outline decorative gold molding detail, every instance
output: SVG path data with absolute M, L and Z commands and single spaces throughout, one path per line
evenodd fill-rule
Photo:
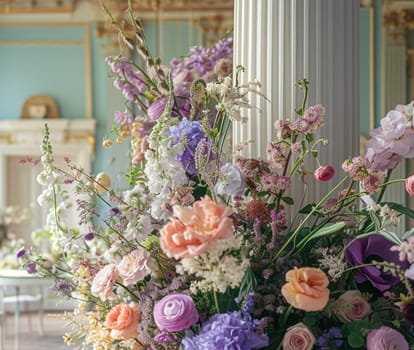
M 0 40 L 0 45 L 9 46 L 81 46 L 85 44 L 85 42 L 83 41 L 72 41 L 66 40 L 68 41 L 56 40 Z
M 67 137 L 66 141 L 67 143 L 74 142 L 78 143 L 86 141 L 89 145 L 90 149 L 90 154 L 94 154 L 95 144 L 95 138 L 93 134 L 89 133 L 82 133 L 78 134 L 72 134 Z
M 12 143 L 12 136 L 9 134 L 0 134 L 0 143 L 1 143 L 5 144 L 4 143 L 8 144 Z

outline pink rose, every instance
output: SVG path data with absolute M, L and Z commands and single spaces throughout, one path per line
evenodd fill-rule
M 191 297 L 185 294 L 171 294 L 166 296 L 156 303 L 153 310 L 153 314 L 155 322 L 160 330 L 165 331 L 172 332 L 184 330 L 189 328 L 199 320 L 199 314 Z
M 366 343 L 367 350 L 386 350 L 393 349 L 404 350 L 408 350 L 409 346 L 406 340 L 403 335 L 396 330 L 392 328 L 385 326 L 370 331 L 367 336 Z
M 364 319 L 367 315 L 371 313 L 371 307 L 369 303 L 364 299 L 360 291 L 356 290 L 352 290 L 346 292 L 341 295 L 338 299 L 341 305 L 340 310 L 337 311 L 336 314 L 340 320 L 346 323 L 351 321 L 356 320 Z
M 113 287 L 117 278 L 119 277 L 119 273 L 115 264 L 108 264 L 96 274 L 93 280 L 91 290 L 92 294 L 97 296 L 103 301 L 110 299 L 114 299 L 115 295 L 113 291 Z
M 282 346 L 283 350 L 308 350 L 312 349 L 313 345 L 314 345 L 316 340 L 314 336 L 310 330 L 302 323 L 298 323 L 288 329 L 284 336 Z
M 317 169 L 315 170 L 314 175 L 315 179 L 319 181 L 324 182 L 331 180 L 334 177 L 335 171 L 333 167 L 329 165 L 324 165 L 326 166 L 321 166 Z
M 231 217 L 233 211 L 224 205 L 216 203 L 206 196 L 202 200 L 194 202 L 193 207 L 186 207 L 174 206 L 174 216 L 160 231 L 160 243 L 163 250 L 168 256 L 178 259 L 202 254 L 208 247 L 211 242 L 220 239 L 224 239 L 232 237 L 234 233 L 233 221 Z
M 144 279 L 144 277 L 152 272 L 153 268 L 153 264 L 150 255 L 148 251 L 142 248 L 139 248 L 126 255 L 117 266 L 120 277 L 125 285 L 132 285 L 139 281 Z
M 414 196 L 414 174 L 412 174 L 406 179 L 405 183 L 405 187 L 407 192 L 410 196 Z

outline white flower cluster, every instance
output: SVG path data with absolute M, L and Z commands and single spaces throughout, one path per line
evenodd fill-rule
M 170 216 L 170 212 L 166 209 L 176 189 L 186 184 L 188 180 L 181 162 L 177 161 L 177 156 L 182 153 L 183 149 L 181 144 L 172 145 L 171 138 L 168 134 L 168 126 L 165 120 L 165 115 L 158 120 L 158 124 L 148 138 L 149 144 L 149 149 L 145 154 L 146 161 L 145 172 L 148 180 L 147 184 L 150 192 L 155 197 L 151 206 L 151 215 L 156 219 L 161 220 L 165 220 Z
M 224 293 L 228 287 L 235 288 L 239 286 L 249 265 L 249 260 L 243 256 L 239 257 L 230 253 L 240 251 L 241 240 L 237 236 L 232 238 L 215 241 L 211 244 L 206 252 L 198 256 L 182 259 L 179 265 L 175 268 L 179 274 L 187 274 L 194 275 L 202 279 L 193 283 L 190 289 L 193 294 L 196 294 L 198 290 L 205 292 L 212 290 L 219 292 Z
M 321 248 L 317 250 L 322 256 L 322 258 L 318 260 L 322 269 L 327 269 L 327 272 L 333 282 L 337 281 L 340 278 L 347 267 L 347 265 L 345 261 L 339 258 L 338 258 L 337 254 L 333 254 L 328 248 Z
M 235 87 L 233 87 L 233 80 L 230 76 L 224 78 L 220 83 L 212 82 L 207 84 L 207 92 L 217 100 L 217 110 L 225 113 L 232 121 L 245 122 L 247 121 L 247 117 L 242 115 L 241 112 L 242 108 L 251 109 L 252 107 L 247 97 L 248 93 L 252 92 L 260 95 L 260 83 L 257 81 L 245 83 Z
M 400 217 L 399 219 L 400 213 L 395 210 L 391 209 L 387 204 L 380 206 L 380 210 L 379 215 L 381 217 L 382 221 L 382 225 L 385 229 L 391 227 L 389 226 L 398 227 L 400 223 Z

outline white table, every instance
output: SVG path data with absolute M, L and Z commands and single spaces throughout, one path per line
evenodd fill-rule
M 19 300 L 20 292 L 20 288 L 22 287 L 39 288 L 40 297 L 40 301 L 39 314 L 41 318 L 40 323 L 40 332 L 43 333 L 43 287 L 52 287 L 54 279 L 50 278 L 44 278 L 34 275 L 29 274 L 24 270 L 8 270 L 0 270 L 0 288 L 7 287 L 14 287 L 15 291 L 16 300 L 15 321 L 15 350 L 19 350 L 20 346 L 20 304 Z M 3 346 L 2 342 L 0 346 Z

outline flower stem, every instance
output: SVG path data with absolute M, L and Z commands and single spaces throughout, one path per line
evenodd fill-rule
M 217 293 L 213 288 L 213 293 L 214 303 L 216 310 L 218 314 L 220 313 L 220 309 L 218 299 Z
M 273 263 L 283 252 L 287 247 L 295 238 L 308 220 L 320 206 L 322 204 L 345 182 L 348 177 L 346 176 L 335 186 L 314 206 L 310 212 L 301 222 L 296 229 L 285 243 L 275 255 L 272 259 Z

